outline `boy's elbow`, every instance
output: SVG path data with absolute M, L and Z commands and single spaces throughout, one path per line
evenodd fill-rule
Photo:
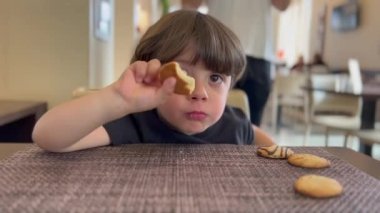
M 32 133 L 32 140 L 34 143 L 35 144 L 42 149 L 51 152 L 61 152 L 63 151 L 54 145 L 55 144 L 57 143 L 52 142 L 52 140 L 48 138 L 49 137 L 40 130 L 35 128 Z
M 64 150 L 64 149 L 52 146 L 48 143 L 42 140 L 39 140 L 33 139 L 34 144 L 35 144 L 40 148 L 46 151 L 51 152 L 55 152 L 59 153 L 68 152 Z
M 41 148 L 44 149 L 45 145 L 44 147 L 44 142 L 43 142 L 44 140 L 42 136 L 40 131 L 37 128 L 37 126 L 35 126 L 32 132 L 32 140 L 34 143 L 35 144 Z
M 49 140 L 47 140 L 37 132 L 35 131 L 33 131 L 32 136 L 32 140 L 34 143 L 35 144 L 42 149 L 48 151 L 53 151 L 53 149 L 49 146 L 47 142 Z

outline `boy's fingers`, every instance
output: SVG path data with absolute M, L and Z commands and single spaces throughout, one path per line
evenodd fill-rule
M 149 84 L 150 83 L 155 81 L 158 76 L 158 72 L 157 72 L 161 66 L 161 64 L 159 60 L 157 59 L 153 59 L 149 61 L 147 65 L 147 73 L 144 79 L 144 82 Z
M 159 101 L 163 101 L 166 100 L 167 97 L 173 93 L 175 87 L 176 81 L 177 80 L 173 77 L 169 77 L 171 78 L 166 79 L 163 83 L 161 87 L 157 92 L 158 92 L 158 95 L 156 97 L 160 99 Z
M 146 62 L 140 61 L 136 61 L 138 62 L 133 63 L 131 69 L 134 72 L 135 80 L 138 83 L 142 83 L 145 77 L 147 72 L 148 64 Z

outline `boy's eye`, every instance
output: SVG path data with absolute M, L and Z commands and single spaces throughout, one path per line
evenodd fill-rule
M 223 77 L 220 75 L 216 74 L 212 74 L 210 77 L 210 81 L 214 83 L 219 83 L 223 81 Z

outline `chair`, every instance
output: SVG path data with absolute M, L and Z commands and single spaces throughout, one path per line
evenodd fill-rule
M 280 124 L 281 124 L 282 108 L 285 107 L 292 112 L 294 116 L 301 115 L 299 116 L 304 117 L 304 109 L 305 103 L 304 94 L 301 86 L 305 86 L 306 84 L 307 75 L 298 73 L 290 73 L 289 75 L 283 75 L 279 74 L 275 77 L 272 90 L 272 127 L 274 132 L 277 132 Z
M 229 92 L 227 99 L 227 105 L 234 107 L 240 108 L 246 115 L 249 120 L 250 117 L 250 113 L 248 96 L 247 95 L 243 90 L 237 89 L 231 89 Z
M 328 146 L 328 136 L 330 130 L 338 130 L 346 133 L 345 144 L 346 142 L 349 131 L 357 130 L 360 128 L 361 120 L 362 99 L 358 96 L 354 96 L 328 93 L 321 91 L 307 91 L 307 102 L 308 106 L 305 108 L 308 110 L 306 120 L 306 126 L 304 144 L 305 146 L 307 142 L 311 131 L 312 123 L 326 127 L 325 136 L 325 145 Z M 315 74 L 310 75 L 310 81 L 311 87 L 315 87 L 328 88 L 334 90 L 337 86 L 337 82 L 342 81 L 336 79 L 343 79 L 348 77 L 347 75 Z
M 309 70 L 310 73 L 319 74 L 324 74 L 328 73 L 328 67 L 325 65 L 312 65 Z
M 246 114 L 247 118 L 250 118 L 249 102 L 247 94 L 242 90 L 238 89 L 231 89 L 229 92 L 227 99 L 227 104 L 230 106 L 236 107 L 242 109 L 242 111 Z M 72 92 L 72 97 L 75 98 L 90 94 L 98 90 L 96 89 L 88 89 L 84 87 L 79 87 Z
M 376 129 L 370 129 L 366 130 L 360 130 L 352 132 L 349 134 L 358 137 L 361 141 L 362 142 L 372 145 L 373 144 L 380 144 L 380 130 Z
M 353 92 L 356 93 L 361 93 L 362 91 L 363 85 L 360 71 L 360 67 L 359 63 L 357 59 L 352 59 L 351 57 L 348 62 L 348 68 L 350 76 L 350 80 L 352 87 Z

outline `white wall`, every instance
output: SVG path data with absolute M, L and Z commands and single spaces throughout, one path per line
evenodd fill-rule
M 326 61 L 331 67 L 340 68 L 347 68 L 347 61 L 351 56 L 359 59 L 361 67 L 364 69 L 373 70 L 380 70 L 380 1 L 376 0 L 359 0 L 361 8 L 360 26 L 357 30 L 346 32 L 336 32 L 331 29 L 330 21 L 331 11 L 334 6 L 340 4 L 344 0 L 328 0 L 329 7 L 326 37 L 325 56 Z
M 46 100 L 52 106 L 71 98 L 71 93 L 76 87 L 89 85 L 89 0 L 0 0 L 0 99 Z M 359 59 L 363 69 L 380 70 L 380 15 L 379 11 L 380 1 L 368 0 L 360 0 L 362 13 L 360 29 L 350 32 L 342 33 L 331 31 L 329 17 L 333 6 L 346 0 L 328 0 L 328 18 L 325 49 L 325 59 L 331 67 L 345 68 L 348 57 L 355 57 Z M 135 45 L 134 7 L 136 0 L 114 0 L 116 7 L 113 57 L 113 77 L 117 79 L 128 64 Z M 319 0 L 313 3 L 311 35 L 309 55 L 314 53 L 316 47 L 313 43 L 316 26 L 315 17 L 319 11 L 317 7 L 324 4 L 316 4 Z
M 98 88 L 103 86 L 118 78 L 129 63 L 136 41 L 134 22 L 134 10 L 135 0 L 114 0 L 115 8 L 113 39 L 110 43 L 105 43 L 98 40 L 93 40 L 93 35 L 90 29 L 90 0 L 0 0 L 0 99 L 39 100 L 47 101 L 50 107 L 67 100 L 71 99 L 73 90 L 81 86 L 88 87 L 93 83 Z M 91 65 L 96 72 L 90 72 Z M 90 44 L 94 46 L 90 52 Z
M 81 86 L 97 89 L 107 86 L 116 80 L 126 68 L 128 66 L 134 50 L 137 37 L 137 31 L 135 27 L 135 11 L 134 9 L 136 2 L 135 0 L 109 0 L 113 12 L 111 24 L 111 32 L 109 40 L 102 40 L 96 37 L 94 33 L 96 24 L 93 21 L 94 11 L 90 11 L 91 18 L 90 23 L 90 29 L 89 40 L 90 44 L 89 73 L 89 83 Z M 90 0 L 90 9 L 93 8 L 95 0 Z
M 134 8 L 137 0 L 115 0 L 115 23 L 114 40 L 115 44 L 114 53 L 114 75 L 115 79 L 119 78 L 119 77 L 129 64 L 131 58 L 133 54 L 138 37 L 135 25 L 136 21 L 135 11 Z
M 101 88 L 109 84 L 113 81 L 114 77 L 114 71 L 113 73 L 114 65 L 113 61 L 114 57 L 114 0 L 89 0 L 89 9 L 90 13 L 89 20 L 90 25 L 89 26 L 89 80 L 88 85 L 82 85 L 91 88 Z M 107 28 L 107 32 L 101 36 L 96 36 L 95 31 L 99 30 L 100 23 L 96 23 L 101 19 L 101 12 L 103 12 L 103 8 L 101 8 L 101 3 L 106 3 L 110 6 L 108 11 L 109 15 L 109 21 L 106 21 Z M 99 20 L 95 21 L 96 16 Z
M 310 56 L 311 46 L 310 44 L 312 23 L 311 24 L 312 16 L 312 4 L 311 0 L 292 0 L 291 3 L 287 9 L 279 14 L 277 37 L 277 50 L 281 50 L 284 51 L 284 59 L 288 66 L 290 66 L 297 62 L 299 56 L 303 56 L 304 60 L 306 61 L 310 60 Z
M 346 69 L 347 65 L 348 59 L 352 57 L 359 59 L 362 69 L 371 70 L 380 70 L 380 20 L 380 1 L 366 0 L 358 0 L 361 7 L 360 25 L 358 29 L 345 32 L 338 32 L 331 29 L 331 14 L 334 6 L 347 2 L 347 0 L 293 0 L 288 10 L 280 14 L 278 41 L 278 49 L 282 48 L 286 50 L 286 60 L 290 66 L 295 62 L 298 55 L 302 54 L 307 63 L 312 61 L 315 53 L 319 52 L 320 47 L 318 35 L 319 21 L 319 16 L 323 9 L 326 3 L 326 16 L 323 58 L 332 69 Z
M 80 85 L 86 84 L 88 79 L 88 18 L 89 14 L 88 7 L 88 0 L 0 0 L 0 99 L 46 100 L 50 106 L 54 105 L 70 98 L 72 90 Z

